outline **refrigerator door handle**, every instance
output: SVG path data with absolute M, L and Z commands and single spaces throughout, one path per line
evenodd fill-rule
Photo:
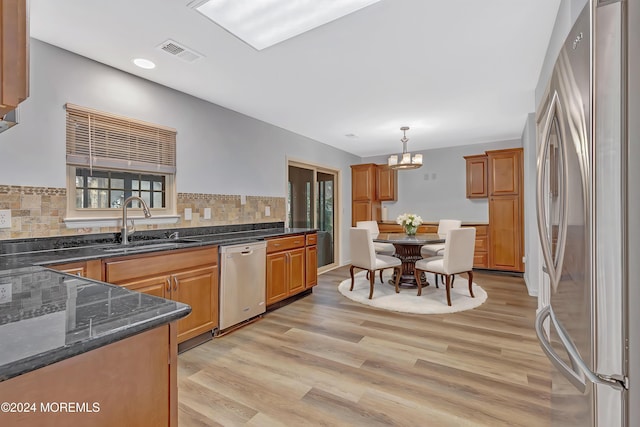
M 586 383 L 583 376 L 579 375 L 560 358 L 549 342 L 546 335 L 543 330 L 543 324 L 546 319 L 551 316 L 550 306 L 546 306 L 540 311 L 536 317 L 535 326 L 535 330 L 542 349 L 552 363 L 563 375 L 568 381 L 582 393 L 586 390 Z
M 559 94 L 555 90 L 548 108 L 542 134 L 544 138 L 541 142 L 537 158 L 536 203 L 537 210 L 536 214 L 541 247 L 544 261 L 553 291 L 556 290 L 561 279 L 565 248 L 568 218 L 566 212 L 568 201 L 568 195 L 566 187 L 568 181 L 566 159 L 567 159 L 564 122 L 557 119 L 558 116 L 563 117 L 564 111 Z M 551 171 L 545 172 L 545 164 L 550 148 L 551 131 L 554 125 L 558 134 L 559 155 L 558 164 L 561 168 L 557 190 L 559 195 L 559 212 L 556 247 L 556 258 L 552 253 L 552 241 L 549 226 L 546 222 L 545 183 L 545 178 Z
M 617 375 L 610 376 L 597 373 L 594 372 L 589 368 L 581 357 L 572 341 L 571 341 L 567 332 L 562 325 L 556 318 L 551 309 L 550 311 L 551 315 L 550 317 L 558 334 L 560 339 L 572 360 L 579 367 L 582 372 L 589 380 L 595 384 L 608 385 L 616 390 L 620 391 L 625 389 L 627 384 L 627 379 L 617 379 Z
M 581 357 L 572 341 L 570 340 L 566 331 L 556 318 L 551 309 L 551 306 L 547 306 L 540 311 L 536 318 L 535 326 L 536 334 L 543 350 L 555 367 L 582 393 L 585 391 L 586 387 L 585 377 L 595 384 L 607 385 L 619 391 L 628 389 L 629 385 L 628 378 L 615 375 L 609 376 L 595 373 L 589 368 Z M 573 366 L 579 368 L 581 376 L 567 365 L 557 354 L 549 342 L 543 330 L 543 324 L 546 318 L 550 318 L 559 337 L 572 362 Z

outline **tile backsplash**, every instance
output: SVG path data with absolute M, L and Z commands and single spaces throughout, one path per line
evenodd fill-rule
M 120 232 L 120 227 L 66 228 L 65 221 L 67 197 L 65 188 L 37 187 L 4 185 L 0 185 L 0 210 L 11 210 L 11 228 L 0 228 L 0 240 L 22 238 L 46 237 L 81 234 Z M 284 222 L 286 215 L 285 197 L 277 197 L 226 195 L 195 193 L 178 193 L 177 211 L 180 216 L 177 224 L 153 225 L 135 224 L 138 230 L 242 224 L 276 222 Z M 184 220 L 184 213 L 188 207 L 192 211 L 191 220 Z M 211 209 L 211 219 L 205 219 L 205 208 Z M 266 215 L 266 210 L 270 210 L 270 216 Z

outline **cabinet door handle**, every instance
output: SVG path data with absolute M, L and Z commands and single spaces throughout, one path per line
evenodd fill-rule
M 168 277 L 166 279 L 166 292 L 170 292 L 171 290 L 171 279 L 172 278 Z
M 179 282 L 177 277 L 175 276 L 173 276 L 174 284 L 174 291 L 177 291 L 178 289 Z
M 293 244 L 297 244 L 296 245 L 301 243 L 299 242 L 301 241 L 297 240 L 293 242 L 295 243 Z

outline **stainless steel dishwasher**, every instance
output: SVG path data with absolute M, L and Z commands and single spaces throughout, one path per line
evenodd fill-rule
M 220 279 L 220 324 L 219 329 L 223 330 L 266 312 L 266 242 L 254 242 L 220 247 L 220 262 L 221 268 Z

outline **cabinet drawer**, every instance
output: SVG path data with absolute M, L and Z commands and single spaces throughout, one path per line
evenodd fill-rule
M 317 233 L 312 233 L 314 234 L 307 234 L 306 237 L 306 245 L 308 246 L 317 244 Z
M 418 233 L 425 233 L 429 234 L 433 233 L 437 233 L 438 227 L 439 226 L 433 225 L 420 225 L 418 228 Z
M 297 236 L 286 237 L 267 240 L 267 253 L 279 252 L 280 251 L 304 247 L 305 245 L 305 235 L 295 235 Z
M 487 252 L 488 250 L 488 236 L 484 235 L 476 235 L 475 244 L 475 251 L 478 252 Z
M 476 228 L 476 238 L 479 236 L 487 236 L 488 234 L 488 226 L 486 225 L 477 225 L 473 226 Z
M 477 253 L 477 251 L 474 255 L 473 267 L 478 268 L 488 268 L 488 253 Z
M 401 227 L 397 224 L 386 223 L 382 223 L 378 222 L 378 226 L 380 234 L 381 233 L 393 233 L 402 232 L 402 231 Z
M 203 249 L 178 251 L 174 252 L 164 252 L 151 255 L 141 256 L 121 260 L 115 259 L 109 259 L 105 260 L 105 281 L 116 284 L 122 281 L 127 281 L 136 278 L 161 275 L 165 273 L 174 272 L 199 266 L 217 266 L 218 251 L 217 247 Z

